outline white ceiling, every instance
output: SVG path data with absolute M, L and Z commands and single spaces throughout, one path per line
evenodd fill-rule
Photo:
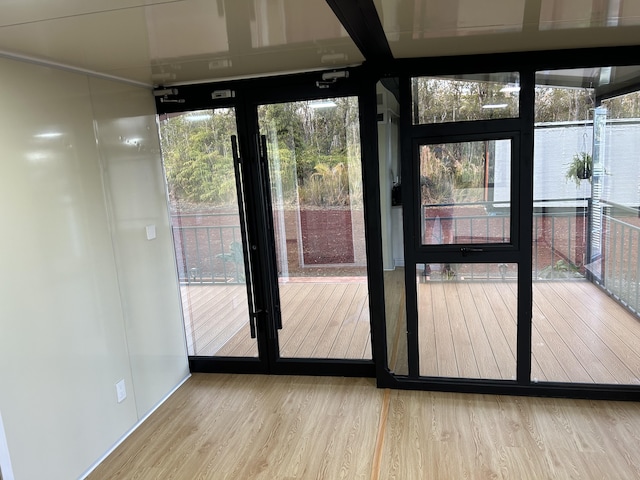
M 365 59 L 324 0 L 0 0 L 0 55 L 29 58 L 96 72 L 147 84 L 175 84 L 356 65 Z M 394 57 L 398 58 L 600 46 L 640 44 L 640 0 L 373 0 Z

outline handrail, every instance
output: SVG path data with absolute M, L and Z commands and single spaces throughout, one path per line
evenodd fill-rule
M 244 262 L 237 244 L 243 245 L 240 233 L 240 225 L 174 225 L 172 228 L 174 237 L 179 279 L 181 283 L 194 284 L 244 284 Z

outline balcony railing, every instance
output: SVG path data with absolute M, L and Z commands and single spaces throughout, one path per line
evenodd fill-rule
M 179 279 L 181 283 L 192 284 L 244 284 L 245 276 L 240 226 L 234 223 L 238 221 L 238 214 L 208 214 L 206 215 L 172 215 L 172 225 L 176 254 Z
M 588 199 L 578 198 L 536 201 L 534 205 L 533 224 L 533 265 L 532 274 L 534 280 L 561 280 L 584 278 L 588 233 Z M 437 222 L 451 226 L 451 242 L 461 244 L 508 243 L 510 238 L 510 221 L 509 202 L 478 202 L 441 205 L 423 205 L 424 236 L 432 235 Z M 500 264 L 496 265 L 466 264 L 457 266 L 466 280 L 501 280 L 518 277 L 515 265 Z M 434 213 L 452 210 L 459 207 L 460 212 L 473 209 L 482 211 L 483 213 L 441 216 Z
M 535 203 L 533 219 L 533 280 L 538 281 L 583 279 L 590 272 L 591 278 L 625 306 L 635 312 L 640 312 L 640 220 L 637 209 L 611 204 L 604 204 L 602 219 L 602 256 L 586 266 L 588 249 L 590 204 L 587 199 L 556 199 Z M 244 283 L 244 268 L 240 227 L 235 214 L 216 214 L 212 215 L 185 215 L 172 217 L 174 239 L 176 248 L 180 283 L 195 284 L 233 284 Z M 435 222 L 451 221 L 454 241 L 480 243 L 505 241 L 509 238 L 510 216 L 505 208 L 509 204 L 498 202 L 489 202 L 484 206 L 485 214 L 442 217 L 429 216 L 429 210 L 440 206 L 423 206 L 423 215 L 426 232 Z M 500 280 L 517 278 L 516 266 L 504 264 L 473 264 L 455 265 L 466 280 Z
M 640 222 L 638 209 L 611 203 L 603 202 L 603 254 L 598 263 L 600 273 L 598 281 L 607 292 L 636 314 L 640 311 Z

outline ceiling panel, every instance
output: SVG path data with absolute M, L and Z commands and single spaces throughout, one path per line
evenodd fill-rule
M 184 0 L 57 0 L 10 0 L 0 2 L 1 13 L 0 26 L 14 25 L 88 14 L 111 11 L 156 4 L 173 2 L 178 3 Z
M 640 25 L 640 3 L 636 0 L 610 0 L 606 1 L 580 0 L 541 0 L 540 30 L 606 27 Z
M 392 0 L 374 0 L 393 54 L 397 58 L 505 52 L 638 44 L 640 40 L 640 1 L 635 0 Z
M 49 1 L 45 0 L 22 0 L 1 5 L 2 23 L 6 26 L 0 26 L 0 53 L 27 56 L 151 84 L 173 84 L 234 77 L 347 66 L 361 63 L 364 59 L 324 0 L 182 0 L 178 1 L 144 0 L 103 0 L 91 2 L 84 0 Z
M 159 5 L 147 8 L 147 29 L 149 33 L 150 53 L 154 82 L 179 83 L 217 78 L 224 78 L 347 66 L 361 63 L 364 59 L 324 0 L 262 0 L 242 1 L 232 0 L 213 2 L 209 0 L 189 0 L 178 4 Z
M 149 84 L 174 84 L 358 65 L 365 59 L 324 0 L 0 0 L 0 55 L 29 57 L 95 71 Z M 416 57 L 640 44 L 640 0 L 373 0 L 395 58 Z
M 146 31 L 144 9 L 134 8 L 43 21 L 0 28 L 0 50 L 108 74 L 115 70 L 136 67 L 146 67 L 146 71 L 140 71 L 138 76 L 129 79 L 149 83 L 151 72 L 149 62 L 148 36 Z

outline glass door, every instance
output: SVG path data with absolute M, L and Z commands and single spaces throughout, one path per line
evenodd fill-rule
M 248 261 L 241 167 L 237 151 L 236 115 L 234 108 L 228 107 L 165 115 L 160 120 L 161 144 L 167 182 L 171 220 L 182 303 L 188 353 L 190 357 L 258 358 L 251 277 Z
M 276 359 L 334 359 L 367 360 L 372 359 L 365 240 L 358 101 L 356 96 L 258 105 L 258 119 L 263 155 L 268 223 L 273 236 L 274 253 L 273 257 L 274 281 L 278 285 L 274 298 L 274 320 L 278 328 L 274 346 Z

